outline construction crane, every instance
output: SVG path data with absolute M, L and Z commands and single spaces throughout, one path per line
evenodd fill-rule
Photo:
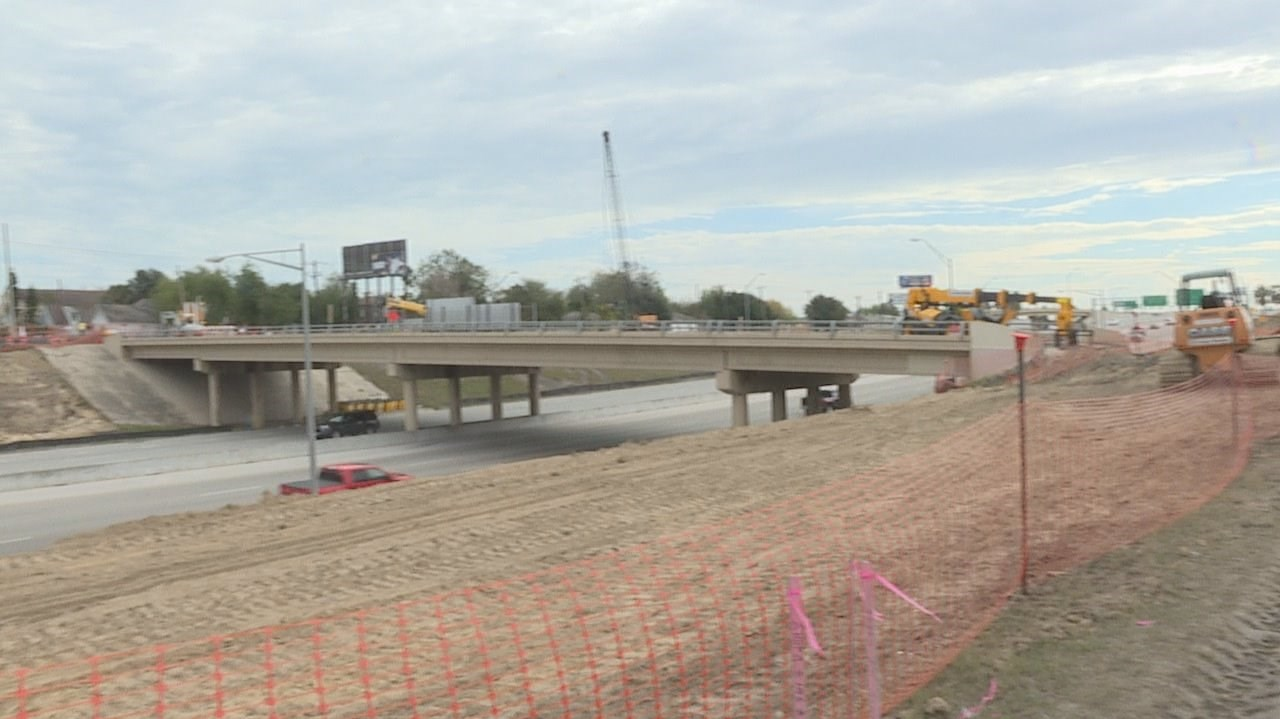
M 603 132 L 604 180 L 606 186 L 608 222 L 611 228 L 614 252 L 623 283 L 624 303 L 622 310 L 622 317 L 630 317 L 633 291 L 632 284 L 632 265 L 630 261 L 627 243 L 625 223 L 618 180 L 614 162 L 610 138 L 610 134 L 607 130 Z

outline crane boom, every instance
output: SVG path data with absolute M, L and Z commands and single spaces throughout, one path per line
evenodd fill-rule
M 622 205 L 617 174 L 614 162 L 610 137 L 608 130 L 602 132 L 603 139 L 604 171 L 608 203 L 608 208 L 615 258 L 624 283 L 624 300 L 623 317 L 629 316 L 632 302 L 632 266 L 629 255 L 626 235 L 625 218 Z

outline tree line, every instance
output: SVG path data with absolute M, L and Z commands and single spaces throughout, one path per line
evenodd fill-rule
M 449 248 L 435 253 L 410 271 L 405 280 L 407 299 L 420 302 L 435 298 L 470 297 L 478 303 L 520 303 L 524 320 L 628 319 L 641 315 L 655 315 L 661 319 L 680 317 L 715 320 L 782 320 L 797 319 L 797 313 L 775 300 L 718 286 L 703 291 L 692 303 L 670 300 L 655 273 L 637 264 L 628 271 L 599 271 L 561 291 L 540 280 L 525 278 L 506 286 L 487 269 Z M 102 302 L 131 305 L 145 299 L 158 311 L 180 311 L 183 302 L 202 301 L 209 324 L 282 325 L 299 322 L 302 290 L 299 282 L 269 284 L 250 261 L 236 271 L 199 267 L 170 275 L 156 269 L 139 269 L 129 281 L 108 287 Z M 361 317 L 361 300 L 356 283 L 334 274 L 310 292 L 312 322 L 319 324 L 355 322 Z M 815 320 L 843 320 L 852 316 L 848 307 L 837 298 L 815 293 L 804 306 L 802 317 Z M 895 312 L 891 304 L 860 309 L 859 314 Z M 16 288 L 16 277 L 9 278 Z

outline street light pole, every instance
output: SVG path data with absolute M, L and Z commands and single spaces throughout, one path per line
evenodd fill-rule
M 305 244 L 301 242 L 296 250 L 292 249 L 239 253 L 208 258 L 207 261 L 216 264 L 233 257 L 246 257 L 300 272 L 301 319 L 303 327 L 303 347 L 305 395 L 305 428 L 308 444 L 309 478 L 314 496 L 319 496 L 319 478 L 317 470 L 316 445 L 316 419 L 314 401 L 312 375 L 313 364 L 312 359 L 311 326 L 306 270 L 307 266 Z M 263 255 L 289 253 L 297 251 L 300 259 L 298 266 L 261 256 Z
M 952 259 L 941 252 L 931 243 L 927 239 L 921 238 L 909 238 L 909 242 L 920 242 L 924 244 L 939 258 L 944 261 L 947 268 L 948 285 L 947 289 L 951 291 L 955 289 L 954 282 L 954 269 Z

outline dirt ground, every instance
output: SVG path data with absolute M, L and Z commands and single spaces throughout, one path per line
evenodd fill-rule
M 0 424 L 0 444 L 26 440 L 74 437 L 112 430 L 114 426 L 79 396 L 75 391 L 50 365 L 40 352 L 32 350 L 0 352 Z
M 311 501 L 264 498 L 259 505 L 134 522 L 61 542 L 46 551 L 0 559 L 0 671 L 184 641 L 391 603 L 448 590 L 460 584 L 503 579 L 720 521 L 830 484 L 973 428 L 978 421 L 1010 407 L 1017 395 L 1005 385 L 932 395 L 909 403 L 507 465 L 494 469 Z M 1264 716 L 1280 704 L 1267 677 L 1276 677 L 1280 621 L 1274 598 L 1280 586 L 1280 533 L 1273 515 L 1280 506 L 1280 486 L 1270 478 L 1280 466 L 1280 443 L 1260 443 L 1248 474 L 1203 510 L 1132 546 L 1079 569 L 1036 583 L 1029 597 L 1014 601 L 1001 619 L 939 679 L 899 712 L 900 716 L 956 716 L 985 692 L 992 677 L 1000 684 L 990 716 L 1044 717 L 1095 716 L 1155 717 Z M 1153 390 L 1156 380 L 1150 361 L 1120 356 L 1101 359 L 1092 369 L 1033 387 L 1032 398 L 1060 399 L 1113 396 Z M 823 457 L 796 472 L 797 458 Z

